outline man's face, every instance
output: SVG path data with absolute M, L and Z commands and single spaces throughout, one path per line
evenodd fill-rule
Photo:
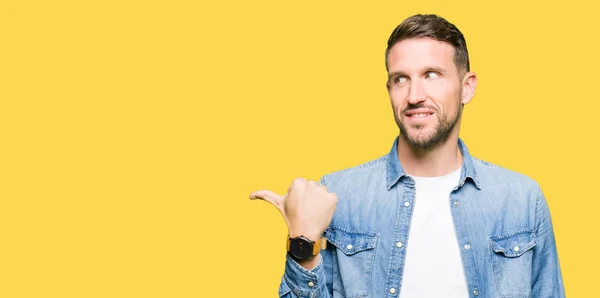
M 463 83 L 468 89 L 473 86 L 473 92 L 476 80 L 473 74 L 467 74 L 464 81 L 454 62 L 454 49 L 450 44 L 427 38 L 405 39 L 397 43 L 390 49 L 388 57 L 389 78 L 387 87 L 393 108 L 396 122 L 400 129 L 402 137 L 414 148 L 432 149 L 446 141 L 453 132 L 458 133 L 458 125 L 462 111 L 462 105 L 470 101 L 472 92 L 463 92 Z

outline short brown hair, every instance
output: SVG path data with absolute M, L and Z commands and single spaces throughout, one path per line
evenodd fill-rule
M 465 38 L 459 29 L 454 25 L 443 18 L 432 14 L 417 14 L 408 18 L 395 28 L 388 40 L 385 56 L 386 71 L 387 69 L 389 72 L 388 61 L 389 50 L 397 43 L 403 40 L 411 38 L 420 38 L 427 37 L 438 41 L 445 42 L 453 46 L 455 50 L 454 61 L 460 73 L 469 72 L 470 66 L 466 42 Z

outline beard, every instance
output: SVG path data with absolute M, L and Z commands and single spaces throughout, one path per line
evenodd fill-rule
M 409 105 L 402 111 L 401 115 L 404 115 L 406 111 L 413 109 L 424 108 L 428 108 L 434 111 L 437 118 L 437 124 L 431 129 L 427 129 L 427 125 L 420 124 L 407 127 L 400 119 L 399 115 L 395 115 L 395 119 L 401 133 L 401 136 L 411 147 L 426 150 L 431 150 L 445 143 L 459 120 L 462 113 L 462 104 L 459 103 L 459 105 L 454 115 L 440 114 L 438 110 L 430 106 L 426 106 L 422 103 L 415 105 Z

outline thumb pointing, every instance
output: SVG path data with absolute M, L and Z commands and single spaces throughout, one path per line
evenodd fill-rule
M 283 203 L 284 197 L 277 194 L 271 191 L 267 190 L 261 190 L 251 193 L 250 195 L 250 199 L 254 200 L 255 199 L 260 199 L 268 202 L 275 206 L 278 209 L 283 213 Z

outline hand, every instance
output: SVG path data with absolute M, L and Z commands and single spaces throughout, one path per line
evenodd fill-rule
M 250 199 L 262 199 L 269 202 L 277 208 L 282 214 L 287 225 L 290 237 L 293 238 L 302 235 L 313 241 L 320 239 L 323 233 L 330 223 L 332 219 L 337 203 L 337 196 L 333 193 L 328 192 L 326 187 L 321 185 L 314 181 L 298 178 L 293 181 L 288 190 L 287 195 L 281 196 L 269 190 L 261 190 L 254 192 L 250 195 Z

